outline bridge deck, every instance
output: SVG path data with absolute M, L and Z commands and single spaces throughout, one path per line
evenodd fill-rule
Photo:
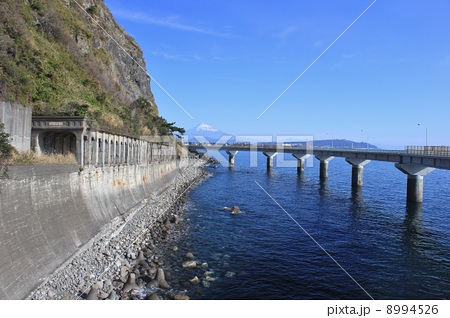
M 206 150 L 241 151 L 275 152 L 282 153 L 289 153 L 301 155 L 306 154 L 317 156 L 324 156 L 350 158 L 358 158 L 366 160 L 384 161 L 388 162 L 418 165 L 440 169 L 445 169 L 450 170 L 450 156 L 446 155 L 420 154 L 410 153 L 404 150 L 363 149 L 349 149 L 327 148 L 310 148 L 302 147 L 280 146 L 254 145 L 212 145 L 188 145 L 189 151 Z

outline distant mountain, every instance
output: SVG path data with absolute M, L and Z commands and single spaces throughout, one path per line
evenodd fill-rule
M 222 143 L 235 143 L 235 137 L 228 133 L 224 132 L 209 125 L 204 123 L 197 126 L 186 131 L 185 136 L 185 141 L 193 143 L 201 143 L 206 141 L 210 143 L 216 143 L 219 141 Z
M 202 143 L 206 142 L 211 143 L 217 143 L 219 140 L 221 143 L 232 144 L 236 142 L 236 137 L 230 134 L 215 128 L 205 123 L 202 123 L 197 126 L 187 130 L 184 136 L 184 141 L 192 143 Z M 314 147 L 333 148 L 366 149 L 364 148 L 377 149 L 378 147 L 369 143 L 367 146 L 366 142 L 359 142 L 343 139 L 329 139 L 327 140 L 315 140 L 311 142 Z M 258 142 L 258 139 L 263 140 L 268 140 L 264 138 L 262 139 L 257 136 L 247 137 L 248 141 L 238 136 L 239 143 L 253 143 L 257 142 L 262 145 L 276 144 L 273 142 Z M 283 144 L 289 144 L 293 146 L 298 146 L 305 145 L 306 141 L 290 141 Z
M 333 148 L 341 148 L 358 149 L 365 148 L 374 149 L 378 149 L 378 147 L 372 144 L 368 144 L 365 142 L 357 142 L 349 140 L 343 139 L 329 139 L 327 140 L 314 140 L 312 143 L 314 147 Z M 287 144 L 298 145 L 303 145 L 306 143 L 304 142 L 287 142 Z

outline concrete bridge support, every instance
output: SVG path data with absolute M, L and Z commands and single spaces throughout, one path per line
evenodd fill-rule
M 345 161 L 352 165 L 352 187 L 361 187 L 363 184 L 363 176 L 364 166 L 369 163 L 370 163 L 370 160 L 367 160 L 359 158 L 346 158 Z
M 401 171 L 407 175 L 407 201 L 410 202 L 419 203 L 423 202 L 423 176 L 424 176 L 432 172 L 435 168 L 411 164 L 406 164 L 398 163 L 394 165 Z
M 263 152 L 263 153 L 267 158 L 267 170 L 272 170 L 273 166 L 273 158 L 279 153 L 277 152 Z
M 298 175 L 302 175 L 304 174 L 305 166 L 305 160 L 311 155 L 307 154 L 297 154 L 293 153 L 293 155 L 297 160 L 297 173 Z
M 320 162 L 320 179 L 322 180 L 326 180 L 328 177 L 328 171 L 329 161 L 330 161 L 335 158 L 333 157 L 335 156 L 330 156 L 326 155 L 322 156 L 317 155 L 315 156 Z
M 234 151 L 228 150 L 226 152 L 229 156 L 229 167 L 234 167 L 235 162 L 234 159 L 235 155 L 239 152 L 238 151 Z

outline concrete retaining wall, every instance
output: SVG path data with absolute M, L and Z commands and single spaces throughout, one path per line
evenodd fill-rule
M 17 150 L 22 152 L 30 150 L 31 138 L 31 124 L 32 112 L 31 108 L 27 108 L 23 106 L 18 104 L 0 101 L 0 122 L 4 123 L 5 127 L 5 131 L 10 134 L 12 139 L 11 143 Z
M 184 166 L 188 163 L 182 162 L 153 163 L 147 166 L 128 166 L 97 168 L 88 169 L 80 172 L 77 166 L 47 166 L 11 167 L 9 172 L 10 180 L 0 180 L 0 299 L 24 299 L 52 273 L 97 235 L 108 228 L 113 221 L 125 217 L 130 210 L 153 193 L 162 191 L 172 182 L 179 170 L 179 165 Z

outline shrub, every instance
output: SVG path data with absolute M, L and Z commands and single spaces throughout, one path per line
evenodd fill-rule
M 41 11 L 43 8 L 41 2 L 38 0 L 30 0 L 30 5 L 31 9 L 35 10 L 36 11 Z
M 96 15 L 98 12 L 98 7 L 95 5 L 91 5 L 93 6 L 88 7 L 86 10 L 87 13 L 91 15 Z
M 10 136 L 8 133 L 4 132 L 4 124 L 0 122 L 0 177 L 7 177 L 7 166 L 10 165 L 12 160 L 15 149 L 9 142 L 10 140 Z

